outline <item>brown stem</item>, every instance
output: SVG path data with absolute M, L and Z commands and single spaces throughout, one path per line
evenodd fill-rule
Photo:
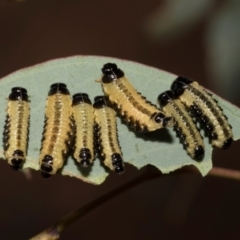
M 149 171 L 148 167 L 144 172 L 143 174 L 128 182 L 116 188 L 100 197 L 72 212 L 56 222 L 55 225 L 39 234 L 29 240 L 43 240 L 45 239 L 50 240 L 54 240 L 59 238 L 59 233 L 63 230 L 69 225 L 87 213 L 91 212 L 102 204 L 113 199 L 115 197 L 142 183 L 143 182 L 151 180 L 160 177 L 161 175 L 159 171 Z M 49 236 L 49 238 L 46 237 Z
M 228 169 L 218 167 L 214 167 L 210 170 L 209 175 L 216 176 L 220 177 L 227 178 L 240 181 L 240 171 L 236 170 Z
M 46 230 L 34 237 L 29 240 L 53 240 L 58 239 L 61 232 L 69 225 L 75 221 L 79 218 L 92 211 L 104 203 L 111 200 L 115 197 L 146 181 L 147 181 L 163 176 L 158 171 L 150 167 L 146 167 L 146 168 L 143 174 L 128 182 L 116 188 L 100 197 L 72 212 L 56 222 L 52 227 Z M 236 180 L 240 180 L 240 171 L 215 167 L 210 170 L 209 175 L 216 176 Z M 184 169 L 176 171 L 178 173 L 188 172 L 194 173 L 192 172 L 197 172 L 195 168 L 184 168 Z

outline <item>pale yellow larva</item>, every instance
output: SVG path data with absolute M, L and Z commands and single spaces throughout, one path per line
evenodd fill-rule
M 94 109 L 95 121 L 96 125 L 95 126 L 95 137 L 96 149 L 100 158 L 106 166 L 118 173 L 124 173 L 124 164 L 121 151 L 118 140 L 116 120 L 116 115 L 115 111 L 111 108 L 107 102 L 107 98 L 103 96 L 99 96 L 95 97 L 95 101 L 93 105 Z
M 26 159 L 27 148 L 28 142 L 29 124 L 30 112 L 30 106 L 28 98 L 27 91 L 25 88 L 17 87 L 13 87 L 8 99 L 7 116 L 5 122 L 4 130 L 3 135 L 3 144 L 4 154 L 6 159 L 15 171 L 16 170 L 20 169 L 24 163 Z
M 74 154 L 74 158 L 83 166 L 88 166 L 93 162 L 94 156 L 94 116 L 93 107 L 91 102 L 87 94 L 85 93 L 78 93 L 73 95 L 72 107 L 73 111 L 73 117 L 75 122 L 76 132 L 75 141 Z
M 122 70 L 118 68 L 116 64 L 108 63 L 103 66 L 102 71 L 103 75 L 101 79 L 102 86 L 105 94 L 109 97 L 110 102 L 115 106 L 122 117 L 137 131 L 153 131 L 159 129 L 163 127 L 172 127 L 174 123 L 171 117 L 166 115 L 159 109 L 154 105 L 148 101 L 138 92 L 136 90 L 125 76 Z
M 196 120 L 200 122 L 201 126 L 205 131 L 209 138 L 213 146 L 224 149 L 226 149 L 230 147 L 233 140 L 233 135 L 231 127 L 227 120 L 227 117 L 223 114 L 222 110 L 218 105 L 216 100 L 201 86 L 196 82 L 184 77 L 179 76 L 173 83 L 171 87 L 177 97 L 185 104 L 189 111 Z
M 40 151 L 39 162 L 43 177 L 47 178 L 56 173 L 63 165 L 65 160 L 69 153 L 70 147 L 72 143 L 73 128 L 72 109 L 72 101 L 68 90 L 65 84 L 61 83 L 56 83 L 51 85 L 46 104 L 45 117 L 45 122 L 42 140 L 42 146 Z
M 175 124 L 173 128 L 187 152 L 192 158 L 198 161 L 202 160 L 204 156 L 204 145 L 202 137 L 197 127 L 189 114 L 186 110 L 182 102 L 178 99 L 176 97 L 172 91 L 165 91 L 158 96 L 158 101 L 163 111 L 167 114 L 172 116 L 175 122 Z

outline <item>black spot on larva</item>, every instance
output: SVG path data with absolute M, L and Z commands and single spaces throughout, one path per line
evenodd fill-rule
M 174 93 L 176 97 L 178 97 L 183 94 L 184 90 L 188 87 L 188 85 L 192 83 L 193 81 L 187 78 L 180 76 L 175 80 L 174 81 L 171 86 L 171 89 Z
M 85 167 L 86 165 L 86 167 L 90 165 L 90 160 L 92 156 L 91 155 L 90 149 L 86 148 L 82 148 L 80 151 L 79 158 L 81 159 L 80 164 Z
M 78 93 L 73 95 L 72 106 L 79 105 L 77 104 L 83 103 L 92 104 L 90 99 L 89 98 L 88 94 L 84 93 Z
M 203 115 L 200 119 L 201 124 L 204 128 L 205 127 L 205 123 L 206 125 L 209 121 L 209 118 L 205 115 Z
M 213 133 L 210 134 L 209 137 L 211 140 L 217 140 L 218 138 L 218 134 L 213 132 Z
M 194 153 L 194 159 L 198 161 L 202 161 L 202 160 L 204 156 L 204 150 L 202 146 L 197 146 L 196 148 L 195 146 Z
M 208 122 L 205 126 L 205 130 L 210 133 L 211 132 L 215 129 L 214 128 L 213 124 L 209 123 Z
M 112 163 L 114 167 L 115 172 L 119 173 L 123 173 L 124 171 L 124 166 L 122 158 L 120 154 L 119 153 L 115 153 L 111 155 L 112 159 Z
M 103 83 L 111 83 L 112 81 L 122 77 L 124 77 L 124 72 L 120 69 L 118 68 L 116 64 L 112 63 L 108 63 L 103 66 L 102 71 L 103 75 L 102 80 Z
M 18 100 L 28 101 L 28 99 L 27 90 L 24 88 L 19 87 L 16 87 L 12 88 L 12 91 L 9 96 L 9 100 L 15 101 Z
M 225 141 L 224 142 L 222 148 L 223 149 L 228 149 L 231 145 L 233 141 L 233 140 L 234 139 L 230 138 Z
M 66 84 L 62 83 L 55 83 L 51 85 L 50 88 L 49 93 L 48 91 L 48 96 L 55 95 L 53 94 L 59 93 L 63 94 L 68 95 L 70 94 L 68 89 L 67 88 Z

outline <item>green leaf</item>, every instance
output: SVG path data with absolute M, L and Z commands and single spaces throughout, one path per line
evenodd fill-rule
M 0 104 L 0 126 L 4 126 L 5 116 L 5 110 L 7 103 L 6 98 L 9 94 L 12 87 L 19 86 L 26 88 L 30 96 L 31 102 L 31 111 L 30 130 L 28 156 L 23 168 L 32 168 L 39 171 L 38 158 L 42 135 L 44 116 L 45 104 L 50 84 L 57 82 L 62 82 L 66 83 L 72 95 L 78 92 L 87 92 L 92 100 L 97 95 L 103 94 L 100 83 L 94 82 L 101 77 L 101 69 L 103 65 L 108 62 L 116 63 L 125 73 L 137 90 L 139 91 L 151 101 L 155 103 L 158 95 L 169 88 L 176 75 L 157 69 L 137 63 L 118 59 L 92 56 L 75 56 L 72 57 L 54 60 L 39 64 L 32 67 L 20 70 L 1 79 L 0 84 L 1 90 L 0 97 L 2 100 Z M 172 129 L 163 129 L 153 132 L 145 134 L 141 133 L 135 133 L 130 129 L 118 118 L 118 126 L 119 138 L 125 161 L 139 168 L 149 164 L 154 165 L 164 173 L 168 173 L 186 165 L 193 165 L 197 167 L 202 175 L 206 175 L 212 167 L 211 155 L 212 153 L 212 148 L 207 139 L 204 140 L 206 148 L 205 159 L 200 163 L 196 162 L 189 157 L 186 153 Z M 76 177 L 90 183 L 99 184 L 103 182 L 109 173 L 100 163 L 98 159 L 95 160 L 92 168 L 87 169 L 79 167 L 72 158 L 69 158 L 61 173 L 65 175 Z M 240 130 L 239 126 L 240 110 L 235 106 L 214 95 L 228 117 L 229 121 L 233 128 L 235 141 L 240 138 Z M 3 150 L 0 148 L 0 157 L 3 157 Z

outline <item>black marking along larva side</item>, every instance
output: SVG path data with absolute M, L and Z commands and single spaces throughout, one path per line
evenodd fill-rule
M 8 99 L 8 105 L 6 110 L 7 114 L 3 134 L 3 144 L 4 154 L 7 161 L 15 171 L 16 170 L 20 169 L 24 163 L 26 159 L 27 150 L 28 142 L 29 129 L 30 111 L 30 106 L 28 98 L 27 91 L 25 88 L 17 87 L 13 87 Z
M 233 135 L 231 127 L 227 120 L 227 117 L 224 115 L 220 106 L 218 106 L 217 101 L 201 86 L 196 82 L 184 77 L 178 77 L 172 84 L 171 88 L 183 103 L 187 106 L 188 110 L 196 120 L 200 122 L 201 127 L 204 129 L 206 134 L 209 138 L 213 146 L 224 149 L 226 149 L 230 147 L 233 140 Z
M 94 158 L 94 116 L 93 107 L 91 102 L 87 94 L 83 93 L 78 93 L 73 95 L 72 110 L 73 108 L 73 116 L 75 123 L 76 131 L 75 142 L 74 153 L 74 157 L 81 165 L 86 167 L 88 166 L 93 162 Z
M 136 90 L 125 76 L 122 70 L 118 68 L 116 64 L 108 63 L 103 66 L 102 71 L 103 75 L 101 81 L 104 93 L 108 96 L 110 101 L 123 118 L 123 119 L 127 121 L 129 125 L 133 127 L 137 131 L 153 131 L 159 129 L 163 127 L 173 127 L 173 122 L 171 117 L 167 116 L 159 109 L 153 104 L 148 101 L 138 92 Z
M 114 110 L 112 109 L 107 101 L 106 97 L 102 96 L 97 96 L 95 100 L 93 107 L 94 107 L 95 122 L 95 142 L 96 150 L 100 158 L 107 167 L 114 171 L 118 173 L 124 173 L 124 164 L 121 151 L 119 144 L 117 132 L 116 114 Z
M 56 83 L 51 85 L 50 89 L 46 103 L 44 129 L 42 139 L 42 146 L 40 152 L 39 160 L 40 168 L 43 177 L 47 178 L 56 173 L 60 169 L 62 168 L 63 164 L 69 153 L 72 142 L 73 136 L 73 130 L 72 105 L 72 101 L 68 90 L 65 84 L 61 83 Z
M 204 156 L 204 145 L 202 137 L 191 117 L 186 110 L 185 107 L 181 101 L 177 99 L 172 91 L 165 91 L 158 96 L 158 101 L 163 111 L 167 114 L 172 116 L 175 121 L 175 124 L 173 128 L 187 152 L 194 160 L 201 161 Z

